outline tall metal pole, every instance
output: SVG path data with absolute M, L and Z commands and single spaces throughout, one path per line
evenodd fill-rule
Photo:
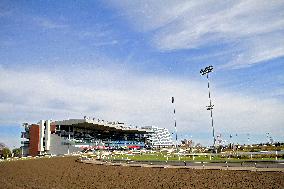
M 207 80 L 208 84 L 208 92 L 209 102 L 209 106 L 206 106 L 206 109 L 209 110 L 210 110 L 211 124 L 212 129 L 213 141 L 213 145 L 215 149 L 215 145 L 216 141 L 214 128 L 213 113 L 213 109 L 214 105 L 212 103 L 211 97 L 210 88 L 209 73 L 212 72 L 213 68 L 213 66 L 209 66 L 205 68 L 204 67 L 204 71 L 202 68 L 200 72 L 202 76 L 203 75 L 206 75 Z
M 172 102 L 174 111 L 173 109 L 173 115 L 174 123 L 175 131 L 176 137 L 175 135 L 176 143 L 176 149 L 178 149 L 178 144 L 177 140 L 178 142 L 177 132 L 177 128 L 176 117 L 175 112 L 176 114 L 174 99 L 174 97 L 172 97 Z
M 250 142 L 250 134 L 249 133 L 247 134 L 248 140 L 248 146 Z
M 210 110 L 211 123 L 213 136 L 213 146 L 215 147 L 216 140 L 215 135 L 214 125 L 213 116 L 213 106 L 215 105 L 212 105 L 211 95 L 210 90 L 210 86 L 209 75 L 207 72 L 206 76 L 208 84 L 208 92 L 209 102 L 209 106 L 207 106 L 207 110 Z
M 269 133 L 266 133 L 266 138 L 268 143 L 269 143 L 269 139 L 267 138 L 269 138 L 268 134 L 269 136 Z

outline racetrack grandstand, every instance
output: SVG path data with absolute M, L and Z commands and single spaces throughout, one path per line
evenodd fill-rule
M 146 129 L 132 128 L 120 122 L 109 122 L 97 119 L 92 119 L 84 117 L 84 119 L 72 119 L 59 121 L 43 120 L 40 121 L 36 124 L 23 124 L 25 130 L 22 134 L 22 143 L 23 155 L 27 155 L 34 156 L 46 154 L 53 154 L 55 155 L 80 152 L 83 149 L 131 149 L 135 148 L 137 149 L 145 147 L 146 135 L 151 131 Z

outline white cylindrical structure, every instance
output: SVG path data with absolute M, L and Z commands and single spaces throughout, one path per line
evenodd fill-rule
M 40 153 L 44 151 L 44 144 L 43 146 L 44 142 L 44 139 L 43 141 L 44 137 L 44 133 L 45 125 L 44 126 L 45 121 L 44 120 L 40 120 L 39 127 L 39 134 L 40 138 L 39 142 L 40 140 L 39 145 L 39 149 L 37 149 L 41 152 Z
M 48 151 L 50 150 L 50 120 L 46 120 L 45 135 L 45 150 Z

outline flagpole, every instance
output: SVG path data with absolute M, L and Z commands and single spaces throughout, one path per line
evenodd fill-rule
M 173 109 L 173 115 L 174 123 L 175 131 L 176 137 L 175 135 L 176 143 L 176 149 L 178 149 L 178 141 L 177 143 L 178 139 L 177 134 L 177 130 L 176 115 L 175 114 L 176 112 L 174 100 L 174 97 L 172 97 L 172 102 L 174 111 Z

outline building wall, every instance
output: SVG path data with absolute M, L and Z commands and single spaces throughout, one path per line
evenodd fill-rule
M 153 126 L 145 126 L 147 127 L 142 127 L 142 128 L 151 130 L 151 132 L 148 136 L 147 140 L 149 144 L 153 147 L 157 147 L 170 146 L 174 145 L 173 140 L 172 142 L 172 137 L 169 131 L 165 128 L 161 128 Z
M 56 131 L 56 126 L 53 122 L 50 126 L 50 130 L 51 134 L 54 134 Z
M 50 154 L 54 154 L 59 155 L 68 154 L 68 147 L 69 149 L 69 153 L 79 152 L 83 150 L 82 149 L 75 147 L 71 145 L 66 145 L 69 141 L 68 142 L 67 138 L 61 137 L 56 134 L 51 134 L 50 138 L 51 140 L 50 144 L 50 148 L 49 152 Z
M 32 124 L 30 128 L 30 138 L 29 142 L 30 140 L 29 149 L 29 155 L 34 156 L 38 155 L 39 153 L 39 148 L 40 136 L 40 132 L 39 125 Z

